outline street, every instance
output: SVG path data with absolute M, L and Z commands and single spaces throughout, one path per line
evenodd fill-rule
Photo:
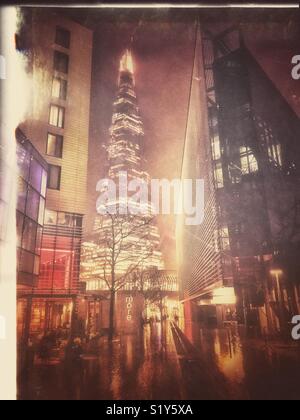
M 121 336 L 111 343 L 104 337 L 99 340 L 98 354 L 85 351 L 81 361 L 71 366 L 57 358 L 42 362 L 36 358 L 34 366 L 27 375 L 23 374 L 20 383 L 20 399 L 41 400 L 164 400 L 266 399 L 300 399 L 300 354 L 299 347 L 283 346 L 264 343 L 258 340 L 245 338 L 234 328 L 215 330 L 202 329 L 194 325 L 192 334 L 188 332 L 193 343 L 189 340 L 175 324 L 154 324 L 145 326 L 143 334 Z

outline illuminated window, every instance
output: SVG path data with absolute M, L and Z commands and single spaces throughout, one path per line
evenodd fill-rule
M 68 73 L 69 65 L 69 58 L 66 54 L 56 51 L 54 53 L 54 70 L 66 74 Z
M 56 33 L 55 42 L 56 44 L 65 48 L 70 48 L 70 40 L 71 36 L 70 31 L 60 27 L 57 27 L 56 29 Z
M 216 187 L 218 188 L 222 188 L 224 187 L 224 183 L 223 172 L 222 165 L 221 163 L 217 163 L 215 166 L 215 177 Z
M 60 190 L 61 176 L 61 167 L 59 166 L 53 165 L 49 165 L 48 187 L 50 189 L 56 190 Z
M 219 233 L 220 237 L 221 247 L 223 251 L 227 251 L 230 250 L 230 246 L 229 233 L 228 227 L 224 227 L 220 229 Z
M 268 147 L 268 153 L 271 160 L 275 161 L 277 165 L 282 166 L 282 149 L 280 144 L 274 145 L 274 144 Z
M 50 133 L 48 133 L 47 146 L 47 155 L 60 158 L 62 157 L 63 143 L 63 137 L 59 135 L 55 135 Z
M 253 173 L 258 171 L 258 164 L 257 160 L 252 151 L 249 147 L 243 147 L 245 146 L 241 147 L 240 147 L 241 167 L 241 169 L 243 174 L 248 174 Z
M 52 96 L 59 99 L 66 100 L 67 94 L 67 81 L 63 79 L 55 77 L 53 78 L 52 89 Z
M 64 127 L 65 109 L 62 107 L 57 106 L 55 105 L 51 105 L 50 108 L 49 124 L 55 126 L 59 128 L 63 128 Z
M 213 137 L 212 143 L 213 159 L 215 160 L 219 160 L 221 158 L 221 154 L 220 139 L 218 135 L 217 135 Z

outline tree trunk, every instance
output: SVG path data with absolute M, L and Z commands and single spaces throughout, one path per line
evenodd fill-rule
M 110 300 L 110 308 L 109 327 L 109 339 L 112 340 L 114 336 L 114 327 L 115 309 L 115 301 L 116 293 L 115 291 L 111 291 Z

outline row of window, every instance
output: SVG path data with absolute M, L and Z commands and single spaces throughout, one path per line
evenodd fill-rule
M 63 136 L 49 132 L 47 138 L 46 154 L 51 157 L 62 158 L 63 154 Z M 59 105 L 51 104 L 50 106 L 49 119 L 49 125 L 63 130 L 65 123 L 65 108 Z M 52 89 L 52 97 L 56 99 L 65 100 L 67 99 L 68 82 L 63 77 L 53 76 Z M 68 74 L 69 70 L 69 55 L 59 51 L 54 51 L 54 70 L 63 74 Z M 61 178 L 61 167 L 57 165 L 49 165 L 48 181 L 47 188 L 55 190 L 60 190 Z M 69 31 L 58 26 L 56 29 L 55 43 L 64 48 L 69 49 L 70 47 L 71 36 Z

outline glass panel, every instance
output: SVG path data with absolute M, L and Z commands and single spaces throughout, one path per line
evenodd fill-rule
M 230 249 L 229 231 L 227 227 L 223 227 L 225 228 L 220 229 L 220 235 L 222 250 L 225 251 L 230 250 Z
M 59 78 L 55 78 L 53 79 L 52 90 L 52 96 L 56 98 L 60 98 L 60 80 Z
M 20 271 L 29 273 L 33 273 L 34 257 L 34 255 L 27 252 L 23 250 L 21 253 L 21 256 L 19 268 Z
M 215 136 L 212 141 L 213 155 L 213 159 L 215 160 L 219 160 L 221 158 L 221 154 L 220 141 L 219 136 Z
M 45 200 L 42 198 L 40 198 L 39 214 L 38 221 L 39 224 L 42 225 L 44 224 L 45 206 Z
M 43 229 L 42 227 L 38 227 L 37 229 L 36 244 L 36 248 L 35 252 L 38 256 L 39 255 L 41 254 L 41 250 L 42 240 Z
M 52 97 L 60 99 L 65 100 L 67 95 L 67 81 L 63 79 L 55 77 L 53 80 L 52 89 Z
M 48 135 L 47 148 L 47 155 L 54 156 L 56 156 L 56 136 L 52 134 L 49 133 Z
M 58 116 L 58 107 L 56 106 L 51 105 L 50 110 L 50 114 L 49 123 L 54 126 L 57 126 Z
M 60 82 L 60 99 L 65 100 L 66 100 L 67 96 L 67 81 L 63 79 L 61 79 Z
M 34 158 L 31 163 L 30 174 L 30 183 L 39 193 L 41 188 L 42 172 L 42 167 Z
M 21 247 L 22 239 L 23 230 L 24 216 L 19 212 L 17 212 L 16 217 L 17 235 L 17 246 L 20 247 Z
M 49 169 L 48 188 L 51 189 L 59 190 L 60 189 L 61 171 L 61 167 L 52 165 L 51 166 L 50 164 Z
M 64 213 L 59 213 L 58 216 L 58 225 L 60 225 L 72 227 L 73 225 L 73 216 L 72 214 Z
M 47 183 L 47 179 L 48 175 L 46 171 L 43 168 L 42 177 L 41 190 L 41 194 L 44 198 L 46 195 Z
M 219 163 L 215 165 L 215 180 L 217 188 L 223 188 L 224 186 L 223 172 L 222 165 L 223 164 Z
M 27 218 L 25 218 L 24 228 L 23 235 L 22 248 L 32 252 L 35 252 L 36 244 L 37 224 Z
M 30 156 L 28 152 L 20 145 L 18 143 L 17 148 L 17 162 L 20 174 L 25 180 L 28 180 L 29 175 L 30 161 Z
M 56 225 L 57 223 L 57 212 L 55 211 L 47 210 L 46 208 L 45 215 L 45 225 Z
M 65 54 L 57 51 L 55 51 L 54 56 L 54 69 L 59 72 L 64 73 L 68 73 L 69 59 L 68 55 Z
M 18 190 L 17 205 L 17 209 L 22 212 L 25 213 L 26 200 L 27 196 L 27 185 L 25 181 L 20 177 L 18 179 Z
M 63 128 L 64 126 L 64 110 L 63 108 L 59 108 L 58 122 L 58 126 L 59 128 Z
M 82 227 L 83 221 L 83 217 L 81 216 L 76 216 L 75 219 L 75 226 L 78 227 Z
M 29 188 L 28 195 L 28 197 L 26 209 L 26 215 L 30 217 L 36 221 L 38 220 L 39 209 L 40 195 L 33 190 L 34 189 Z
M 39 275 L 40 263 L 40 257 L 38 257 L 36 256 L 34 260 L 34 271 L 33 271 L 35 275 Z

